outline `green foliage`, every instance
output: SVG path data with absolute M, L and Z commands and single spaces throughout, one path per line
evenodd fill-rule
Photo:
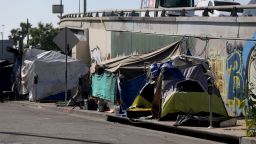
M 19 28 L 15 28 L 10 31 L 11 33 L 11 35 L 9 35 L 9 39 L 13 40 L 14 44 L 15 48 L 20 40 L 23 41 L 25 37 L 26 37 L 28 33 L 28 29 L 30 29 L 32 25 L 29 23 L 22 22 L 21 21 L 20 26 Z
M 53 41 L 54 37 L 58 34 L 59 30 L 57 28 L 53 28 L 52 24 L 44 24 L 40 22 L 38 25 L 38 27 L 31 28 L 29 31 L 31 38 L 29 41 L 30 46 L 39 47 L 44 50 L 59 50 L 55 43 Z
M 53 38 L 57 35 L 59 31 L 58 29 L 53 27 L 52 24 L 47 24 L 49 23 L 44 24 L 40 22 L 38 25 L 38 27 L 31 27 L 33 26 L 29 23 L 21 22 L 19 28 L 15 28 L 10 31 L 11 33 L 10 37 L 8 38 L 14 41 L 14 46 L 17 47 L 19 43 L 23 43 L 24 38 L 28 35 L 30 36 L 30 38 L 28 44 L 27 43 L 25 47 L 28 47 L 29 45 L 33 47 L 37 47 L 44 50 L 59 50 L 55 43 L 53 42 Z M 21 47 L 23 47 L 22 45 Z
M 256 96 L 255 95 L 252 91 L 253 87 L 254 89 L 254 84 L 250 83 L 250 88 L 248 88 L 248 95 L 247 99 L 244 100 L 245 115 L 246 127 L 246 135 L 250 137 L 255 136 L 256 134 L 256 109 L 254 101 L 251 99 Z M 245 101 L 247 101 L 247 105 L 246 106 Z
M 14 44 L 15 48 L 16 47 L 18 43 L 19 37 L 18 31 L 20 30 L 17 29 L 13 29 L 9 32 L 11 32 L 11 35 L 8 36 L 10 40 L 13 40 Z

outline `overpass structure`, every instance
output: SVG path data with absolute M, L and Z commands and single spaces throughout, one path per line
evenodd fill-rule
M 256 5 L 246 5 L 244 6 L 230 6 L 187 8 L 157 9 L 139 10 L 124 10 L 91 12 L 84 14 L 68 14 L 63 16 L 60 21 L 60 28 L 68 27 L 78 34 L 82 35 L 83 39 L 72 52 L 73 56 L 81 60 L 90 65 L 93 63 L 100 63 L 106 60 L 127 55 L 145 53 L 165 46 L 172 42 L 183 39 L 181 54 L 185 54 L 189 51 L 192 55 L 202 57 L 209 60 L 215 76 L 215 81 L 218 88 L 227 107 L 230 111 L 232 115 L 240 115 L 244 112 L 240 107 L 242 100 L 247 94 L 247 85 L 252 92 L 256 94 L 253 84 L 256 84 L 256 64 L 255 59 L 256 53 L 255 49 L 256 43 L 256 17 L 250 16 L 237 16 L 238 9 L 255 9 Z M 211 9 L 218 10 L 229 9 L 231 13 L 231 17 L 208 17 L 207 14 Z M 202 10 L 204 17 L 185 17 L 186 11 L 193 11 L 196 10 Z M 180 17 L 172 17 L 166 16 L 166 11 L 180 11 Z M 150 16 L 150 13 L 154 13 L 154 17 Z M 253 95 L 250 96 L 254 99 Z

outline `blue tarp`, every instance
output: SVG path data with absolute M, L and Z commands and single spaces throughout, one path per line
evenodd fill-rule
M 119 85 L 119 91 L 121 102 L 121 109 L 124 110 L 125 110 L 130 107 L 134 100 L 138 95 L 143 86 L 145 85 L 147 81 L 147 77 L 146 74 L 144 74 L 135 78 L 124 82 L 120 82 Z

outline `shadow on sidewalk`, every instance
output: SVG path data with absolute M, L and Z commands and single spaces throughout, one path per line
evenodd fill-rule
M 53 139 L 58 140 L 71 141 L 72 144 L 72 140 L 74 142 L 82 142 L 87 143 L 102 144 L 113 144 L 111 143 L 96 141 L 89 140 L 79 139 L 70 138 L 58 137 L 48 136 L 42 135 L 32 134 L 26 133 L 10 132 L 1 132 L 0 130 L 0 134 L 5 135 L 11 135 L 22 136 L 33 137 L 42 138 Z

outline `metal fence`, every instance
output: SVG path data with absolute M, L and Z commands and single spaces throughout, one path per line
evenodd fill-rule
M 198 7 L 186 7 L 172 8 L 168 8 L 162 9 L 164 8 L 148 9 L 135 9 L 113 10 L 109 10 L 93 11 L 85 13 L 73 13 L 67 14 L 61 17 L 61 19 L 68 18 L 73 18 L 94 17 L 112 17 L 116 16 L 121 17 L 159 17 L 180 16 L 194 16 L 192 15 L 187 15 L 187 13 L 192 12 L 198 11 L 202 11 L 202 16 L 209 16 L 209 15 L 213 10 L 224 11 L 230 12 L 230 16 L 234 17 L 238 17 L 238 13 L 244 12 L 242 11 L 248 9 L 252 9 L 256 10 L 256 4 L 253 4 L 249 5 L 239 5 L 219 6 Z

